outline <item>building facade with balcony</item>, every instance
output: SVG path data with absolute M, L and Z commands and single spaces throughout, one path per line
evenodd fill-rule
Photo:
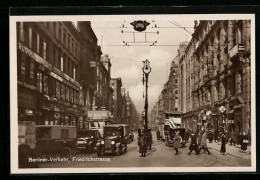
M 181 87 L 185 92 L 185 94 L 181 94 L 182 106 L 185 113 L 183 119 L 187 127 L 195 129 L 208 128 L 225 130 L 239 132 L 245 132 L 250 135 L 251 109 L 251 68 L 250 64 L 251 58 L 250 42 L 251 22 L 248 20 L 220 20 L 216 21 L 205 21 L 195 22 L 194 33 L 192 38 L 185 51 L 185 55 L 180 60 L 180 64 L 185 64 L 186 68 L 183 72 L 182 81 Z

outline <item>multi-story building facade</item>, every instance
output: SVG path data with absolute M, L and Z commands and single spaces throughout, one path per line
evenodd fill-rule
M 110 85 L 113 90 L 114 90 L 113 93 L 113 113 L 112 111 L 114 121 L 117 122 L 121 122 L 122 120 L 122 98 L 121 93 L 122 83 L 121 78 L 112 78 L 110 82 Z
M 22 121 L 27 120 L 36 121 L 36 124 L 45 124 L 78 125 L 78 121 L 80 108 L 79 101 L 79 92 L 80 88 L 79 79 L 79 74 L 78 70 L 80 59 L 79 55 L 80 45 L 80 38 L 78 34 L 78 31 L 71 22 L 17 22 L 17 58 L 18 92 L 18 121 Z
M 251 81 L 250 72 L 251 50 L 250 48 L 251 44 L 250 40 L 251 24 L 250 20 L 221 20 L 217 21 L 200 21 L 200 23 L 195 22 L 195 30 L 192 38 L 184 54 L 180 60 L 180 64 L 185 64 L 186 69 L 181 69 L 183 81 L 181 87 L 187 94 L 181 94 L 183 111 L 185 112 L 184 119 L 186 125 L 191 128 L 206 128 L 234 130 L 236 132 L 243 132 L 250 133 L 251 109 Z

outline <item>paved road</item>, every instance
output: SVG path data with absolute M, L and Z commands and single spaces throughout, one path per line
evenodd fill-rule
M 156 141 L 156 136 L 154 132 L 153 136 L 154 144 L 153 142 L 152 150 L 148 150 L 146 157 L 141 157 L 137 150 L 138 146 L 136 140 L 137 134 L 135 134 L 135 140 L 128 145 L 128 152 L 119 156 L 111 155 L 101 156 L 101 158 L 109 158 L 108 161 L 101 162 L 99 161 L 85 161 L 81 162 L 77 161 L 72 161 L 72 158 L 94 158 L 99 157 L 94 153 L 90 154 L 86 154 L 78 153 L 73 155 L 69 160 L 69 162 L 55 162 L 42 163 L 39 165 L 41 168 L 60 167 L 123 167 L 211 167 L 242 166 L 250 166 L 250 159 L 240 158 L 235 157 L 227 155 L 223 155 L 219 152 L 211 148 L 212 155 L 208 155 L 203 153 L 203 152 L 199 155 L 191 154 L 193 155 L 188 155 L 188 145 L 184 148 L 179 148 L 179 155 L 175 155 L 175 150 L 171 147 L 167 147 L 163 141 Z

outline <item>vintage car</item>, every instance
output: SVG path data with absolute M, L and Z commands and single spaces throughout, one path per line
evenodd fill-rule
M 70 126 L 50 125 L 37 125 L 36 128 L 36 150 L 37 154 L 42 155 L 52 155 L 57 156 L 55 155 L 64 156 L 68 156 L 72 154 L 72 152 L 75 148 L 75 146 L 77 138 L 77 130 L 76 126 Z
M 112 125 L 108 125 L 104 126 L 104 135 L 102 139 L 96 144 L 97 148 L 97 155 L 99 156 L 105 154 L 114 154 L 114 153 L 119 156 L 120 155 L 124 152 L 127 152 L 127 139 L 129 138 L 125 138 L 128 136 L 126 130 L 128 126 L 129 125 L 121 124 L 110 124 Z
M 168 146 L 172 146 L 173 144 L 173 139 L 175 135 L 175 132 L 178 131 L 180 136 L 181 136 L 182 140 L 181 141 L 181 146 L 184 147 L 185 147 L 186 142 L 185 137 L 185 133 L 186 129 L 184 128 L 172 128 L 174 129 L 170 129 L 169 132 L 168 138 L 166 138 L 166 145 Z
M 85 130 L 79 130 L 78 135 L 77 143 L 76 144 L 77 150 L 83 151 L 85 152 L 92 153 L 94 150 L 97 142 L 100 138 L 101 137 L 99 131 L 97 130 L 83 129 Z

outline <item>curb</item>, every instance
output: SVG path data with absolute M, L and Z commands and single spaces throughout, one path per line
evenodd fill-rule
M 226 152 L 227 154 L 228 155 L 233 157 L 246 159 L 250 159 L 250 156 L 249 158 L 247 157 L 243 157 L 236 155 Z M 212 147 L 207 146 L 209 147 L 207 148 L 213 149 L 217 151 L 221 151 L 219 149 Z M 249 156 L 251 153 L 252 152 L 249 152 Z

